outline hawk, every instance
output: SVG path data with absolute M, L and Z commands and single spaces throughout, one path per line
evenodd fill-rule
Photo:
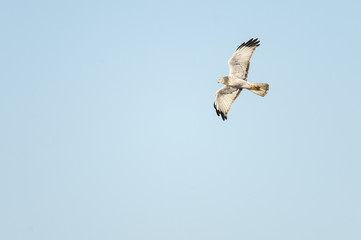
M 231 106 L 240 94 L 243 89 L 247 89 L 256 94 L 260 96 L 264 97 L 269 89 L 269 85 L 266 83 L 252 83 L 247 81 L 248 72 L 252 55 L 256 48 L 260 45 L 260 40 L 252 38 L 248 41 L 241 44 L 236 50 L 228 61 L 229 68 L 230 70 L 229 75 L 218 79 L 218 83 L 226 85 L 219 89 L 216 93 L 214 104 L 214 107 L 218 116 L 221 116 L 223 120 L 227 120 L 227 114 L 230 110 Z

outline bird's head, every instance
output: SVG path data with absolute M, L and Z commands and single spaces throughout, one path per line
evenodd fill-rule
M 226 85 L 227 83 L 228 85 L 228 79 L 229 81 L 228 76 L 224 77 L 218 79 L 218 83 L 221 83 Z

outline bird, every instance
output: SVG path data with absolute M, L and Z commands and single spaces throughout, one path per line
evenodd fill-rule
M 241 44 L 236 50 L 228 61 L 229 69 L 229 75 L 218 79 L 218 83 L 224 84 L 224 86 L 217 91 L 214 102 L 214 107 L 218 116 L 221 116 L 223 121 L 227 119 L 227 115 L 232 105 L 240 94 L 243 89 L 247 89 L 256 94 L 263 97 L 268 93 L 269 88 L 269 84 L 265 83 L 256 83 L 248 82 L 248 71 L 250 66 L 250 62 L 252 55 L 256 48 L 261 44 L 258 38 L 253 39 L 253 38 L 248 41 Z

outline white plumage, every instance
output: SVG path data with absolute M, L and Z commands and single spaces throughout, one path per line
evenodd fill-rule
M 249 67 L 251 58 L 253 53 L 258 46 L 260 41 L 256 38 L 257 39 L 251 39 L 247 42 L 242 43 L 236 50 L 231 57 L 228 62 L 229 68 L 230 69 L 229 76 L 223 77 L 218 80 L 218 82 L 224 84 L 224 86 L 216 92 L 214 107 L 218 116 L 221 115 L 222 119 L 225 120 L 227 119 L 227 115 L 232 105 L 239 95 L 243 89 L 247 89 L 258 95 L 264 97 L 269 89 L 269 85 L 265 83 L 251 83 L 247 81 Z

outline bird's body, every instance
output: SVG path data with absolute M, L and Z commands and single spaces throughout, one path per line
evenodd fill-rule
M 223 85 L 225 85 L 236 88 L 241 89 L 246 88 L 244 89 L 249 89 L 251 88 L 251 84 L 247 81 L 240 78 L 232 78 L 226 77 L 229 79 L 227 83 L 225 84 Z
M 218 116 L 221 115 L 222 119 L 225 120 L 227 119 L 227 114 L 230 109 L 232 104 L 237 98 L 243 89 L 247 89 L 260 96 L 264 97 L 269 89 L 269 85 L 265 83 L 252 83 L 247 81 L 249 67 L 250 65 L 250 60 L 254 51 L 259 45 L 259 39 L 252 39 L 247 42 L 240 45 L 235 52 L 231 57 L 228 62 L 230 70 L 229 76 L 226 76 L 219 79 L 218 82 L 224 84 L 222 88 L 217 91 L 214 103 L 214 107 Z

